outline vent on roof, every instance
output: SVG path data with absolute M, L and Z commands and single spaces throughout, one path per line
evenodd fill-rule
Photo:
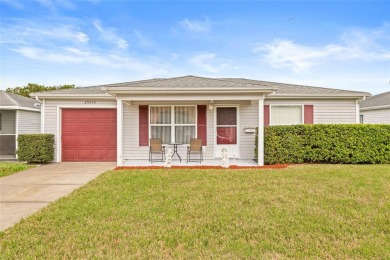
M 39 103 L 34 103 L 34 107 L 39 108 L 41 107 L 41 104 Z

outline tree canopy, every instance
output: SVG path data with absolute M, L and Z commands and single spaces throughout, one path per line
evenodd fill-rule
M 30 97 L 30 93 L 45 91 L 50 91 L 54 90 L 63 89 L 75 88 L 75 86 L 74 84 L 68 85 L 50 86 L 46 86 L 33 83 L 28 83 L 27 86 L 11 88 L 7 88 L 6 91 L 12 93 L 27 97 Z

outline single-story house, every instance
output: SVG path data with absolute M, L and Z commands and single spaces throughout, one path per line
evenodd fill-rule
M 19 134 L 36 133 L 40 133 L 41 127 L 40 102 L 36 100 L 0 90 L 0 159 L 15 159 L 15 151 L 17 148 L 17 138 Z
M 359 101 L 370 94 L 363 92 L 295 85 L 236 78 L 209 78 L 193 76 L 153 79 L 114 84 L 44 92 L 31 94 L 42 101 L 42 132 L 55 134 L 55 161 L 116 161 L 118 166 L 130 165 L 137 160 L 148 160 L 149 146 L 149 139 L 157 137 L 162 139 L 165 144 L 174 142 L 188 144 L 190 138 L 195 137 L 202 139 L 204 160 L 210 160 L 221 157 L 221 149 L 226 148 L 230 157 L 235 159 L 254 160 L 255 128 L 259 127 L 259 148 L 258 165 L 264 165 L 264 144 L 263 140 L 264 126 L 273 125 L 339 123 L 359 123 Z M 180 155 L 186 153 L 186 145 L 178 146 Z
M 367 98 L 360 103 L 360 123 L 369 124 L 390 124 L 390 91 L 372 96 Z

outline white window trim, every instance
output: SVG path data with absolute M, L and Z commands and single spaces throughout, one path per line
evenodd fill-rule
M 273 105 L 269 105 L 269 125 L 272 126 L 274 125 L 272 121 L 272 107 L 290 107 L 292 106 L 301 107 L 301 119 L 302 119 L 300 124 L 304 124 L 304 104 L 271 104 Z
M 173 105 L 149 105 L 149 109 L 148 113 L 149 117 L 149 121 L 148 123 L 149 127 L 148 132 L 149 130 L 149 141 L 151 137 L 151 127 L 154 126 L 170 126 L 171 128 L 171 142 L 175 142 L 175 126 L 194 126 L 195 128 L 195 139 L 197 136 L 198 115 L 197 110 L 197 105 L 186 105 L 177 104 Z M 182 107 L 184 106 L 191 107 L 195 107 L 195 123 L 193 124 L 175 124 L 175 107 Z M 171 123 L 169 124 L 153 124 L 150 122 L 151 116 L 151 107 L 170 107 L 171 109 Z

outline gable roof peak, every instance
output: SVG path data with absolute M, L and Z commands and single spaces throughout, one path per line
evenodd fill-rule
M 35 109 L 39 110 L 39 107 L 35 105 L 40 103 L 40 102 L 34 99 L 11 93 L 1 90 L 0 91 L 0 107 L 19 107 L 22 109 L 24 108 Z

